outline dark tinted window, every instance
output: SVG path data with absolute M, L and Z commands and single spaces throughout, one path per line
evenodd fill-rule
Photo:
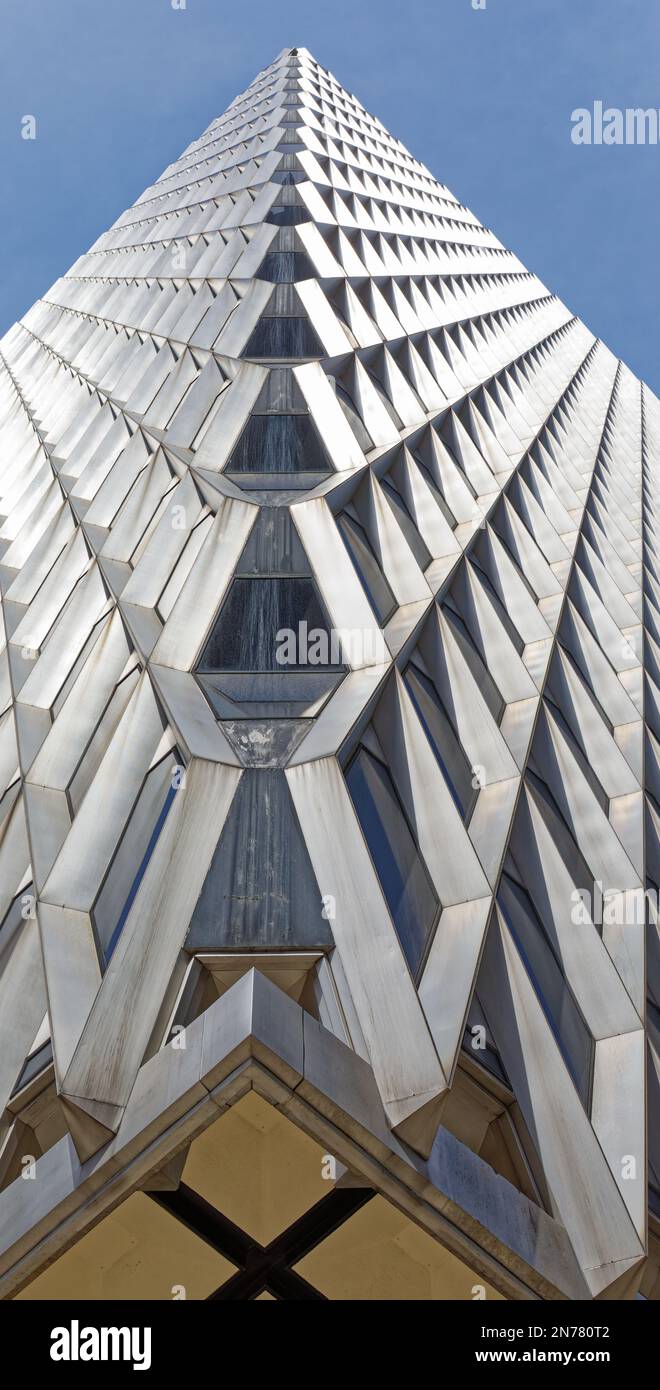
M 540 921 L 526 892 L 505 872 L 502 877 L 498 899 L 514 937 L 550 1026 L 585 1108 L 589 1110 L 594 1046 L 592 1038 Z
M 27 1059 L 11 1095 L 15 1094 L 31 1081 L 53 1061 L 53 1053 L 52 1044 L 50 1039 Z
M 256 326 L 244 351 L 247 356 L 271 358 L 291 358 L 323 356 L 323 348 L 313 328 L 306 317 L 264 317 Z
M 153 768 L 147 775 L 114 859 L 95 905 L 94 920 L 97 935 L 106 965 L 111 958 L 127 919 L 159 837 L 180 785 L 175 772 L 177 766 L 173 756 L 169 755 Z
M 240 473 L 260 473 L 285 474 L 303 471 L 330 471 L 328 461 L 311 418 L 304 415 L 254 415 L 249 420 L 228 465 L 228 471 Z
M 300 252 L 281 251 L 269 253 L 265 258 L 258 272 L 258 278 L 271 282 L 278 283 L 292 282 L 313 277 L 314 273 L 312 266 L 307 256 Z
M 337 519 L 337 523 L 347 548 L 378 620 L 381 625 L 385 624 L 396 607 L 395 598 L 375 556 L 364 528 L 352 517 L 343 512 Z
M 309 213 L 305 207 L 291 205 L 287 206 L 281 205 L 273 205 L 270 210 L 267 217 L 267 221 L 279 225 L 292 225 L 302 223 L 309 220 Z
M 299 624 L 306 623 L 311 648 L 313 631 L 328 632 L 328 625 L 312 580 L 305 577 L 262 577 L 256 578 L 234 578 L 198 667 L 200 672 L 223 671 L 290 671 L 310 664 L 310 660 L 305 661 L 305 638 L 299 641 Z M 278 661 L 277 653 L 283 650 L 282 634 L 291 631 L 296 637 L 297 660 Z M 317 668 L 325 663 L 312 661 Z
M 436 917 L 438 902 L 425 867 L 415 844 L 388 770 L 364 748 L 360 747 L 346 774 L 350 792 L 403 949 L 413 975 L 417 971 Z
M 280 170 L 274 172 L 270 177 L 270 181 L 285 186 L 287 186 L 304 181 L 306 177 L 304 171 Z
M 423 571 L 430 563 L 432 557 L 415 524 L 401 496 L 388 479 L 382 479 L 381 486 L 418 564 Z
M 472 809 L 478 794 L 478 787 L 473 786 L 474 774 L 435 685 L 412 663 L 405 672 L 406 683 L 448 782 L 459 811 L 464 819 Z

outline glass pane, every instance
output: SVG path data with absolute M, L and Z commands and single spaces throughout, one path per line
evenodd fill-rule
M 478 794 L 478 788 L 472 787 L 473 772 L 434 684 L 412 664 L 407 667 L 404 678 L 441 766 L 449 783 L 454 799 L 463 818 L 466 819 L 473 806 Z
M 366 429 L 353 400 L 339 381 L 329 376 L 330 384 L 334 386 L 337 399 L 358 441 L 365 452 L 373 448 L 373 441 Z
M 284 672 L 310 666 L 316 669 L 331 664 L 332 648 L 328 626 L 312 579 L 304 577 L 234 578 L 199 664 L 199 672 L 224 671 L 271 671 Z
M 593 1040 L 528 896 L 505 872 L 502 878 L 498 900 L 503 910 L 548 1021 L 585 1108 L 589 1111 L 593 1053 Z
M 366 534 L 362 527 L 350 517 L 344 513 L 337 518 L 337 523 L 372 607 L 381 626 L 385 624 L 396 607 L 396 601 L 372 550 Z
M 406 820 L 387 769 L 362 746 L 347 770 L 346 779 L 381 885 L 389 906 L 400 941 L 412 973 L 416 974 L 437 914 L 438 902 Z
M 53 1061 L 52 1043 L 49 1039 L 34 1053 L 27 1059 L 11 1095 L 15 1094 L 31 1081 Z
M 276 204 L 271 207 L 267 217 L 267 221 L 279 225 L 288 225 L 299 224 L 310 220 L 310 215 L 306 208 L 300 206 L 286 205 L 278 205 Z
M 292 282 L 309 278 L 313 278 L 314 272 L 306 253 L 282 251 L 269 253 L 265 258 L 258 272 L 258 278 L 271 282 L 278 283 Z
M 298 358 L 322 356 L 323 350 L 319 340 L 307 317 L 263 317 L 256 326 L 244 351 L 246 356 L 272 358 Z
M 148 773 L 133 812 L 94 908 L 94 921 L 106 964 L 110 959 L 126 921 L 176 793 L 179 784 L 174 775 L 177 764 L 173 756 L 168 756 Z
M 330 471 L 328 461 L 311 418 L 305 415 L 253 415 L 249 420 L 228 465 L 228 472 L 286 474 L 304 471 Z
M 423 571 L 429 564 L 432 557 L 401 497 L 388 479 L 383 479 L 380 484 L 401 528 L 408 544 L 419 566 Z

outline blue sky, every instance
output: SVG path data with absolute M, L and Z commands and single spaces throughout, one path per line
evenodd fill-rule
M 304 45 L 443 181 L 642 377 L 660 393 L 658 235 L 660 204 L 660 146 L 576 146 L 570 141 L 571 111 L 599 100 L 612 107 L 660 107 L 660 7 L 655 0 L 486 0 L 486 9 L 474 10 L 471 0 L 339 0 L 323 6 L 305 0 L 187 1 L 183 11 L 164 0 L 17 0 L 4 7 L 2 77 L 0 84 L 0 156 L 5 196 L 0 228 L 3 273 L 0 285 L 0 333 L 32 303 L 284 46 Z M 37 119 L 37 140 L 21 139 L 21 120 L 28 113 Z

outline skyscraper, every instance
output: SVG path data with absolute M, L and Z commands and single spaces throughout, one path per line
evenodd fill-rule
M 659 802 L 658 591 L 654 526 L 660 462 L 660 401 L 303 49 L 285 49 L 0 342 L 0 573 L 4 627 L 0 727 L 0 1077 L 3 1130 L 0 1203 L 0 1292 L 21 1298 L 619 1299 L 658 1295 L 659 1166 L 647 1170 L 645 994 L 648 937 L 648 1106 L 657 1130 Z

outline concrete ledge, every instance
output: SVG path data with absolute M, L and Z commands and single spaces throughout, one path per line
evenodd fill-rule
M 252 1087 L 438 1239 L 510 1299 L 586 1299 L 590 1297 L 564 1229 L 444 1129 L 439 1130 L 429 1160 L 425 1162 L 390 1132 L 371 1067 L 263 976 L 253 969 L 185 1030 L 185 1047 L 171 1043 L 142 1066 L 118 1132 L 110 1144 L 82 1164 L 68 1135 L 37 1161 L 35 1180 L 18 1179 L 0 1194 L 0 1296 L 9 1298 L 100 1219 L 134 1191 Z

